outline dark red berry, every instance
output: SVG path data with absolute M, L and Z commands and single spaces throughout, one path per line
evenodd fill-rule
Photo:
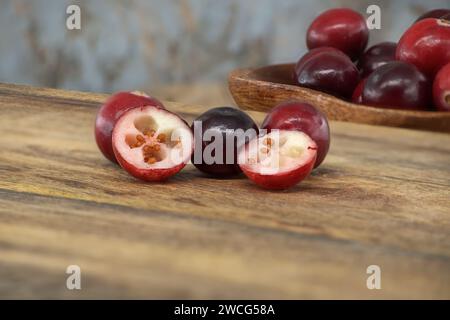
M 450 21 L 431 18 L 427 18 L 418 22 L 413 25 L 404 33 L 399 42 L 396 51 L 396 59 L 414 64 L 424 73 L 432 79 L 435 75 L 445 64 L 450 63 Z
M 431 86 L 426 76 L 417 69 L 414 65 L 405 62 L 398 61 L 388 63 L 378 68 L 368 77 L 363 89 L 362 100 L 362 104 L 384 108 L 421 110 L 425 110 L 430 103 Z
M 383 42 L 369 48 L 362 56 L 358 62 L 357 66 L 360 71 L 361 77 L 366 77 L 371 74 L 374 70 L 383 65 L 387 63 L 395 60 L 395 56 L 396 48 L 397 44 L 393 42 Z
M 298 84 L 305 87 L 325 92 L 344 98 L 350 98 L 359 80 L 359 74 L 357 69 L 353 62 L 346 56 L 337 50 L 333 51 L 327 49 L 326 51 L 318 52 L 312 55 L 308 58 L 303 59 L 296 65 L 295 72 L 295 77 Z
M 354 61 L 358 59 L 366 47 L 368 40 L 369 31 L 364 18 L 361 14 L 353 10 L 346 8 L 330 9 L 321 14 L 312 22 L 307 31 L 307 45 L 309 49 L 327 46 L 336 48 L 342 51 L 350 57 Z
M 207 111 L 194 120 L 191 129 L 194 133 L 195 145 L 191 161 L 200 171 L 219 177 L 225 177 L 235 175 L 242 172 L 237 162 L 237 154 L 240 148 L 247 142 L 258 134 L 258 127 L 251 117 L 242 111 L 238 109 L 230 107 L 219 107 Z M 223 146 L 222 150 L 218 150 L 219 155 L 214 151 L 215 160 L 212 164 L 210 159 L 206 159 L 209 155 L 207 147 L 212 144 L 215 138 L 205 139 L 205 135 L 208 131 L 212 136 L 222 136 Z M 240 134 L 241 131 L 250 134 L 246 137 Z M 230 145 L 225 145 L 227 140 L 233 143 Z M 230 151 L 234 154 L 229 155 L 226 151 Z

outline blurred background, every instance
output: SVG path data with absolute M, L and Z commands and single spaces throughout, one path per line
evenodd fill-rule
M 93 0 L 89 1 L 51 0 L 0 0 L 0 81 L 77 90 L 107 92 L 129 89 L 140 89 L 164 99 L 212 105 L 232 103 L 227 91 L 226 81 L 228 72 L 235 68 L 295 61 L 305 50 L 305 31 L 314 17 L 324 10 L 334 7 L 350 7 L 365 15 L 369 4 L 378 4 L 382 10 L 382 30 L 371 30 L 370 44 L 386 40 L 397 41 L 405 29 L 421 14 L 429 9 L 449 7 L 449 0 L 360 1 L 354 0 L 331 1 L 319 0 L 143 0 Z M 66 7 L 75 3 L 81 7 L 81 30 L 67 30 L 66 25 Z

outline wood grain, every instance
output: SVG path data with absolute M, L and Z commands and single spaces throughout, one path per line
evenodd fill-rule
M 238 69 L 229 74 L 229 89 L 236 103 L 243 109 L 266 112 L 281 102 L 294 99 L 307 102 L 322 110 L 328 118 L 334 120 L 385 126 L 409 128 L 415 129 L 450 133 L 450 112 L 397 110 L 393 109 L 383 109 L 354 104 L 324 93 L 295 85 L 291 76 L 294 64 L 284 64 L 280 65 L 273 65 L 255 69 Z
M 0 298 L 288 298 L 450 298 L 450 135 L 331 121 L 332 143 L 330 153 L 323 165 L 299 186 L 288 192 L 270 192 L 259 189 L 243 177 L 229 180 L 219 180 L 204 176 L 190 165 L 166 184 L 147 184 L 137 181 L 100 156 L 93 138 L 93 126 L 96 110 L 106 96 L 101 94 L 75 92 L 2 84 L 0 91 Z M 65 288 L 66 267 L 72 264 L 80 265 L 82 272 L 82 291 L 70 291 Z M 382 268 L 382 290 L 366 289 L 366 267 L 374 263 Z M 168 102 L 168 108 L 178 112 L 189 121 L 206 108 Z M 253 111 L 252 116 L 260 122 L 264 115 Z

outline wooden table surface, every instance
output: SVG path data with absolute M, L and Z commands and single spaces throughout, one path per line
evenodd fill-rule
M 218 180 L 204 176 L 191 165 L 165 184 L 145 184 L 134 179 L 102 157 L 93 139 L 93 126 L 96 110 L 106 95 L 2 84 L 0 88 L 0 298 L 271 298 L 275 299 L 336 298 L 450 298 L 450 135 L 401 129 L 332 122 L 332 146 L 326 161 L 310 178 L 288 192 L 270 192 L 259 189 L 243 177 L 229 180 Z M 67 265 L 81 266 L 82 290 L 66 290 Z M 370 264 L 381 267 L 381 290 L 368 290 L 366 269 Z M 206 108 L 167 102 L 168 108 L 178 112 L 189 121 Z M 264 114 L 251 113 L 260 122 Z

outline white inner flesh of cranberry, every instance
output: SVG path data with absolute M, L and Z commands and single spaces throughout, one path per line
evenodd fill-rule
M 309 136 L 299 131 L 274 130 L 270 133 L 257 139 L 253 139 L 239 154 L 239 162 L 245 166 L 250 171 L 256 172 L 267 175 L 288 172 L 302 166 L 311 161 L 314 161 L 314 157 L 316 153 L 316 145 Z
M 128 163 L 139 168 L 144 168 L 161 169 L 170 168 L 182 163 L 188 163 L 192 150 L 193 139 L 190 128 L 177 116 L 164 110 L 153 107 L 145 107 L 131 110 L 118 121 L 115 128 L 113 138 L 116 150 Z

